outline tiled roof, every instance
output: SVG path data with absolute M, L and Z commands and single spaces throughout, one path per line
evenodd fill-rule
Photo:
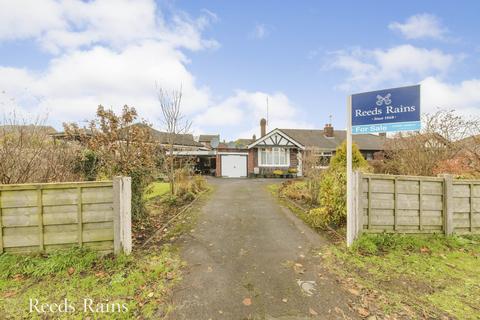
M 218 134 L 216 135 L 200 135 L 199 138 L 199 142 L 211 142 L 212 139 L 217 138 L 218 140 L 220 139 L 220 135 Z
M 328 149 L 335 150 L 346 138 L 346 130 L 334 130 L 334 134 L 333 137 L 326 137 L 323 130 L 315 129 L 278 129 L 307 148 L 313 148 Z M 361 134 L 359 135 L 353 135 L 353 142 L 362 150 L 383 150 L 386 138 L 381 136 L 370 134 Z

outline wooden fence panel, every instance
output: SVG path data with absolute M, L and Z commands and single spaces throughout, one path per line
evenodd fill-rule
M 450 176 L 440 177 L 425 177 L 361 174 L 361 188 L 358 192 L 359 202 L 358 215 L 362 217 L 362 231 L 375 233 L 384 232 L 413 233 L 480 234 L 480 180 L 453 180 Z
M 131 228 L 129 210 L 131 203 L 131 194 L 115 194 L 115 192 L 125 192 L 124 188 L 130 188 L 130 178 L 122 177 L 116 177 L 114 181 L 70 183 L 5 185 L 0 185 L 0 254 L 4 252 L 23 252 L 48 251 L 75 245 L 89 247 L 99 251 L 112 252 L 116 246 L 120 249 L 115 251 L 130 253 L 131 249 L 131 234 L 123 229 Z M 121 243 L 115 245 L 114 224 L 115 216 L 123 214 L 121 230 L 126 236 L 116 239 Z M 123 211 L 115 210 L 114 200 L 119 202 Z M 126 185 L 123 189 L 114 188 L 114 184 L 120 183 Z

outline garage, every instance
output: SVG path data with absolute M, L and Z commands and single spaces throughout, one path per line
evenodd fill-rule
M 234 178 L 245 177 L 247 176 L 247 155 L 231 154 L 227 154 L 229 155 L 223 154 L 225 155 L 221 155 L 221 176 L 226 177 Z

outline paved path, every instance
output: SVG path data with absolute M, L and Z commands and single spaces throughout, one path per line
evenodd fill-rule
M 288 209 L 281 207 L 265 187 L 275 180 L 227 179 L 211 179 L 216 191 L 202 208 L 196 228 L 181 239 L 181 255 L 188 263 L 183 280 L 174 292 L 173 303 L 176 309 L 170 318 L 175 319 L 305 319 L 309 318 L 326 319 L 342 319 L 355 317 L 346 304 L 353 299 L 322 266 L 322 259 L 314 249 L 324 245 L 325 241 L 293 215 Z

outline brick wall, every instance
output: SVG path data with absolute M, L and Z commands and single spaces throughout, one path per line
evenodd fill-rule
M 221 155 L 217 154 L 216 157 L 216 176 L 219 177 L 221 176 Z
M 250 175 L 254 173 L 254 167 L 258 166 L 258 160 L 257 162 L 258 155 L 257 157 L 258 153 L 257 148 L 253 148 L 249 150 L 247 164 L 247 171 L 248 175 Z
M 298 149 L 290 149 L 290 168 L 297 168 L 298 162 L 297 156 L 298 152 Z

